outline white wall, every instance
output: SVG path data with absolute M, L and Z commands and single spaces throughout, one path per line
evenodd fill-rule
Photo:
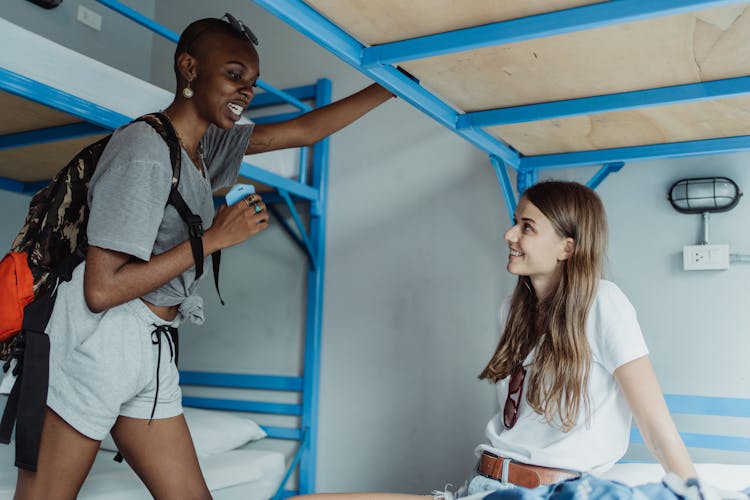
M 320 491 L 399 491 L 421 493 L 463 480 L 472 465 L 472 451 L 495 407 L 492 388 L 475 377 L 494 350 L 496 307 L 516 281 L 503 270 L 507 253 L 501 236 L 509 221 L 497 182 L 484 154 L 399 100 L 393 100 L 332 138 L 320 408 L 318 487 Z M 747 287 L 750 264 L 736 264 L 730 271 L 684 273 L 679 266 L 680 247 L 698 241 L 701 217 L 676 213 L 665 198 L 672 181 L 687 176 L 728 175 L 742 187 L 750 187 L 749 154 L 631 164 L 605 181 L 599 189 L 608 211 L 611 229 L 610 274 L 635 304 L 663 387 L 668 392 L 750 397 L 745 360 L 748 347 Z M 222 290 L 228 307 L 219 307 L 209 279 L 203 285 L 209 318 L 205 326 L 182 328 L 182 368 L 296 374 L 299 367 L 304 258 L 276 226 L 243 245 L 224 252 Z M 192 19 L 231 12 L 251 26 L 261 39 L 261 77 L 279 87 L 302 85 L 321 77 L 331 78 L 336 99 L 368 84 L 360 74 L 246 0 L 186 1 L 158 0 L 156 18 L 178 33 Z M 750 252 L 750 235 L 746 229 L 750 206 L 745 199 L 733 211 L 712 217 L 712 242 L 730 244 L 733 251 Z M 16 194 L 1 194 L 0 226 L 8 242 L 21 223 L 24 201 Z M 154 42 L 153 82 L 172 89 L 171 45 Z M 594 172 L 590 168 L 553 175 L 585 180 Z
M 136 25 L 119 14 L 93 0 L 67 0 L 54 9 L 44 9 L 26 0 L 5 0 L 0 8 L 0 17 L 52 40 L 64 46 L 115 67 L 139 78 L 148 79 L 150 75 L 151 50 L 153 38 L 152 33 L 144 28 Z M 102 31 L 97 31 L 75 20 L 79 4 L 102 16 Z M 137 9 L 146 16 L 153 17 L 155 0 L 122 0 L 123 4 Z
M 749 153 L 717 156 L 634 163 L 608 178 L 598 189 L 608 211 L 610 228 L 609 275 L 626 293 L 636 308 L 662 388 L 667 393 L 750 398 L 747 355 L 750 350 L 750 317 L 747 313 L 749 299 L 750 263 L 735 263 L 726 271 L 682 271 L 682 247 L 699 243 L 703 237 L 701 215 L 685 215 L 674 210 L 665 196 L 674 181 L 688 177 L 726 176 L 737 182 L 741 189 L 750 189 Z M 750 212 L 750 201 L 742 198 L 737 207 L 729 212 L 711 215 L 710 243 L 730 244 L 730 252 L 750 254 L 750 233 L 747 229 Z M 725 419 L 689 416 L 675 416 L 681 431 L 750 436 L 750 422 L 746 419 Z M 690 450 L 695 460 L 749 463 L 750 453 Z M 586 180 L 592 171 L 567 173 L 571 177 Z M 642 447 L 635 447 L 634 458 L 650 457 Z
M 749 324 L 745 309 L 749 294 L 746 286 L 750 278 L 750 264 L 733 263 L 728 271 L 682 271 L 682 245 L 698 244 L 703 235 L 701 215 L 682 215 L 673 209 L 666 197 L 673 182 L 684 177 L 728 176 L 742 187 L 750 186 L 750 174 L 745 166 L 750 158 L 746 153 L 729 155 L 633 163 L 609 178 L 597 189 L 607 208 L 610 227 L 609 275 L 627 294 L 635 306 L 665 392 L 750 398 L 745 355 L 750 345 L 747 333 Z M 710 242 L 730 244 L 730 253 L 750 253 L 750 235 L 744 222 L 750 218 L 750 203 L 743 199 L 731 212 L 711 215 Z M 591 169 L 566 172 L 568 178 L 586 179 Z

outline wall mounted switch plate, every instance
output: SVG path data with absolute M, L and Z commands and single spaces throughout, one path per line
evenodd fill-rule
M 711 244 L 713 245 L 692 245 L 683 247 L 683 266 L 684 270 L 724 270 L 729 269 L 729 245 Z

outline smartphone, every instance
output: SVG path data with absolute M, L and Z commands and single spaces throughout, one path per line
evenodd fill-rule
M 249 184 L 235 184 L 227 193 L 225 196 L 227 206 L 231 206 L 240 200 L 247 197 L 249 195 L 255 193 L 255 189 L 253 185 Z

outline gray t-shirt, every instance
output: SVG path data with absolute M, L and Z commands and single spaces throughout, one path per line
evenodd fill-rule
M 91 181 L 88 196 L 90 214 L 87 229 L 88 241 L 90 245 L 126 253 L 146 261 L 188 240 L 188 228 L 174 207 L 167 202 L 171 186 L 172 169 L 167 144 L 149 124 L 137 122 L 116 130 L 101 157 Z M 202 218 L 204 229 L 210 228 L 215 212 L 211 193 L 219 188 L 231 185 L 235 180 L 253 128 L 253 124 L 236 126 L 226 131 L 211 124 L 202 140 L 208 177 L 204 177 L 183 149 L 178 190 L 191 210 Z M 180 305 L 196 289 L 195 270 L 192 266 L 189 270 L 142 298 L 158 306 Z M 211 268 L 208 262 L 203 271 Z

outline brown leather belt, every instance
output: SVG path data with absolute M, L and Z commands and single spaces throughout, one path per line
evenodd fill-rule
M 477 468 L 477 472 L 486 477 L 500 481 L 508 482 L 518 486 L 533 488 L 542 485 L 547 485 L 556 483 L 565 480 L 580 477 L 579 473 L 571 471 L 540 466 L 531 465 L 513 461 L 507 458 L 497 456 L 485 451 L 481 456 Z M 507 476 L 503 477 L 504 462 L 507 462 Z

